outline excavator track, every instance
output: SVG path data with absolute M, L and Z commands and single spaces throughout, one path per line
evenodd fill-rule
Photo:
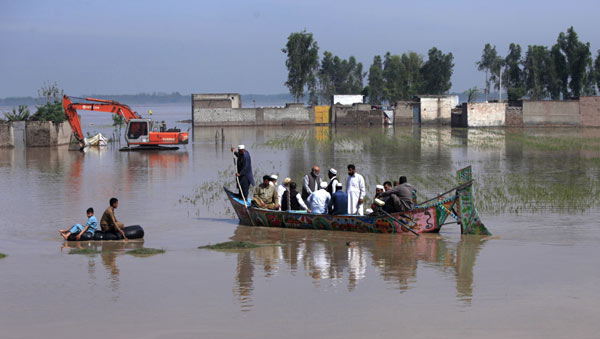
M 172 151 L 177 150 L 180 148 L 176 146 L 166 146 L 150 145 L 146 145 L 148 146 L 144 146 L 124 147 L 120 148 L 119 151 L 124 152 L 145 151 Z

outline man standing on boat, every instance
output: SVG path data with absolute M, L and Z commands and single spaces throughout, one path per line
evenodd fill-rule
M 238 146 L 238 152 L 235 152 L 235 148 L 233 146 L 231 149 L 234 154 L 237 158 L 237 171 L 236 176 L 238 177 L 241 188 L 241 192 L 238 193 L 243 195 L 244 199 L 248 199 L 248 193 L 250 184 L 251 185 L 255 186 L 251 163 L 250 153 L 246 149 L 245 151 L 245 146 L 242 144 Z
M 303 180 L 302 195 L 302 199 L 306 201 L 310 194 L 311 194 L 319 189 L 321 183 L 321 179 L 319 176 L 320 170 L 318 166 L 314 166 L 309 174 L 305 175 Z
M 366 194 L 365 183 L 363 176 L 357 173 L 354 165 L 350 163 L 347 167 L 348 171 L 348 175 L 346 187 L 346 191 L 348 196 L 348 214 L 353 214 L 364 215 L 363 206 L 363 200 Z
M 337 186 L 339 182 L 337 178 L 337 172 L 334 168 L 330 168 L 328 172 L 329 182 L 328 181 L 327 191 L 332 195 L 336 192 L 337 188 Z

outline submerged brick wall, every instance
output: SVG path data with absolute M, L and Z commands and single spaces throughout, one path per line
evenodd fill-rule
M 307 125 L 314 124 L 314 111 L 313 107 L 306 107 L 302 104 L 288 104 L 284 107 L 238 108 L 194 108 L 192 118 L 194 126 L 234 126 L 289 125 Z
M 379 126 L 383 125 L 383 110 L 372 110 L 370 104 L 355 104 L 351 106 L 345 105 L 333 105 L 332 114 L 335 118 L 335 125 L 358 125 L 365 126 L 372 125 Z
M 467 127 L 499 127 L 505 125 L 506 103 L 469 103 L 463 105 L 463 118 L 464 120 L 466 114 Z
M 397 125 L 408 125 L 414 123 L 413 118 L 415 106 L 419 106 L 417 102 L 409 101 L 397 101 L 394 110 L 395 115 L 394 124 Z
M 505 123 L 506 127 L 523 127 L 523 112 L 522 107 L 507 107 L 506 112 Z
M 582 127 L 600 127 L 600 97 L 596 96 L 592 97 L 580 97 L 579 101 L 580 119 L 580 123 Z
M 67 122 L 58 123 L 56 124 L 48 121 L 44 122 L 40 121 L 28 121 L 26 124 L 26 146 L 31 147 L 47 147 L 67 144 L 69 143 L 72 132 Z
M 555 101 L 547 100 L 545 101 L 523 101 L 523 125 L 527 127 L 532 126 L 580 126 L 579 101 Z
M 14 134 L 12 124 L 8 123 L 1 123 L 0 121 L 0 148 L 3 147 L 13 147 L 14 145 Z

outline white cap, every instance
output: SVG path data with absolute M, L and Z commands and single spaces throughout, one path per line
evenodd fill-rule
M 278 176 L 275 174 L 271 174 L 270 177 L 271 179 L 276 180 L 278 179 Z
M 320 183 L 320 188 L 325 189 L 326 189 L 328 185 L 326 181 L 325 183 L 324 181 Z
M 330 168 L 329 171 L 331 173 L 335 175 L 336 173 L 337 175 L 337 172 L 334 168 Z
M 384 186 L 382 185 L 376 185 L 376 189 L 379 189 L 384 190 Z
M 238 144 L 238 149 L 242 150 L 245 149 L 245 145 L 241 144 L 239 146 Z

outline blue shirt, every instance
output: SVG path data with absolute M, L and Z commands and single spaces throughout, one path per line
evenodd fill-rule
M 254 178 L 253 176 L 251 162 L 251 158 L 249 152 L 245 149 L 243 156 L 240 157 L 238 152 L 233 152 L 237 158 L 237 170 L 240 177 L 247 177 L 251 185 L 255 186 Z
M 91 216 L 88 220 L 86 224 L 87 227 L 88 225 L 88 230 L 87 228 L 86 232 L 90 232 L 93 236 L 95 233 L 95 232 L 98 228 L 98 224 L 97 220 L 95 216 Z
M 333 194 L 329 203 L 329 213 L 333 215 L 343 215 L 348 214 L 348 198 L 347 193 L 341 190 L 338 190 Z

